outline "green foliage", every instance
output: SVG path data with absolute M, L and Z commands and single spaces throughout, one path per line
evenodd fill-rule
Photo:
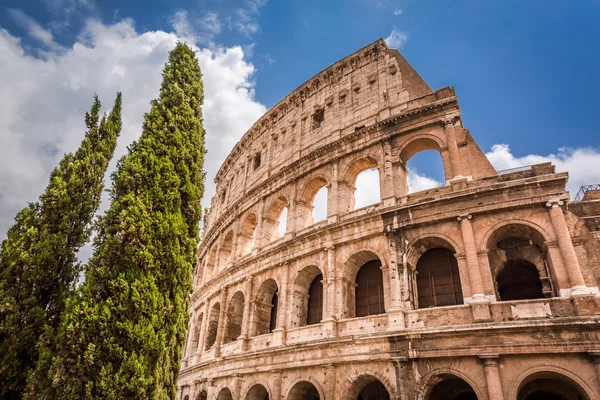
M 85 116 L 87 131 L 80 147 L 75 154 L 67 153 L 51 174 L 49 184 L 37 202 L 30 204 L 17 214 L 14 225 L 10 228 L 0 250 L 0 397 L 7 399 L 21 399 L 27 377 L 35 367 L 38 356 L 38 343 L 44 333 L 49 334 L 59 323 L 61 314 L 65 307 L 65 299 L 72 290 L 81 270 L 77 257 L 78 250 L 88 241 L 91 232 L 90 223 L 100 203 L 104 175 L 115 150 L 117 138 L 121 129 L 121 95 L 118 93 L 112 113 L 99 121 L 100 102 L 96 95 L 92 108 Z
M 113 177 L 110 208 L 98 224 L 99 232 L 96 238 L 94 254 L 87 268 L 86 279 L 79 294 L 69 304 L 57 336 L 58 343 L 48 378 L 52 385 L 50 391 L 36 393 L 31 397 L 65 399 L 174 399 L 176 391 L 176 385 L 187 322 L 192 267 L 195 261 L 204 182 L 203 165 L 205 151 L 201 109 L 203 94 L 200 69 L 194 53 L 187 45 L 179 43 L 172 52 L 164 69 L 160 97 L 152 102 L 150 112 L 146 114 L 141 137 L 120 161 Z

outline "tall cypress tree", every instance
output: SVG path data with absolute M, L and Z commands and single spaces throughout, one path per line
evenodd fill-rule
M 96 95 L 93 105 L 85 117 L 87 131 L 79 149 L 73 154 L 67 153 L 51 174 L 49 184 L 37 202 L 31 203 L 17 214 L 14 225 L 10 228 L 0 250 L 0 397 L 6 399 L 18 399 L 22 397 L 27 377 L 34 368 L 38 358 L 38 348 L 36 344 L 44 333 L 52 331 L 58 324 L 65 305 L 65 299 L 72 290 L 81 270 L 77 257 L 78 250 L 89 240 L 91 220 L 99 205 L 105 172 L 113 155 L 121 128 L 121 95 L 119 92 L 111 114 L 99 121 L 100 101 Z
M 142 135 L 120 162 L 113 178 L 111 207 L 100 221 L 94 254 L 88 266 L 86 280 L 78 297 L 70 301 L 58 334 L 58 345 L 48 379 L 53 391 L 39 394 L 36 398 L 85 399 L 174 399 L 176 391 L 176 384 L 187 323 L 191 276 L 198 240 L 204 177 L 202 170 L 205 151 L 201 109 L 203 94 L 200 69 L 193 50 L 179 42 L 171 53 L 164 69 L 159 98 L 151 103 L 151 109 L 145 116 Z

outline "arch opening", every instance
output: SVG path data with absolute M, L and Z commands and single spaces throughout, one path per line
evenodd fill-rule
M 457 261 L 452 251 L 445 248 L 434 248 L 427 251 L 420 257 L 416 267 L 416 280 L 418 297 L 417 302 L 418 308 L 424 308 L 456 305 L 464 303 L 460 278 Z
M 241 291 L 237 291 L 232 297 L 229 303 L 226 318 L 225 332 L 223 340 L 224 344 L 237 340 L 241 333 L 244 306 L 245 300 L 244 295 Z
M 287 229 L 288 213 L 289 207 L 285 207 L 287 208 L 284 208 L 280 215 L 278 219 L 278 225 L 277 230 L 278 238 L 283 237 L 287 233 Z
M 287 219 L 289 203 L 285 197 L 279 196 L 273 201 L 267 209 L 263 219 L 263 223 L 262 227 L 264 242 L 268 243 L 285 235 L 287 227 Z
M 246 396 L 246 400 L 269 400 L 269 394 L 267 390 L 264 386 L 260 384 L 256 384 L 249 390 Z
M 390 400 L 391 396 L 385 385 L 376 377 L 372 375 L 362 375 L 354 381 L 350 389 L 346 398 L 348 400 Z
M 406 168 L 405 172 L 408 189 L 409 194 L 431 189 L 437 187 L 444 186 L 445 181 L 444 166 L 440 153 L 436 150 L 422 150 L 410 157 L 406 164 Z
M 216 398 L 216 400 L 232 400 L 232 396 L 231 392 L 228 388 L 224 388 L 220 390 Z
M 216 341 L 219 320 L 220 308 L 220 303 L 216 302 L 213 306 L 210 311 L 208 323 L 207 328 L 205 348 L 206 350 L 210 350 L 212 348 Z
M 294 282 L 292 297 L 292 305 L 290 323 L 290 327 L 299 327 L 311 324 L 320 323 L 322 318 L 323 296 L 322 274 L 319 268 L 315 266 L 309 266 L 302 269 L 298 274 Z
M 536 373 L 530 376 L 522 383 L 518 393 L 517 400 L 589 400 L 590 398 L 582 387 L 574 381 L 566 376 L 555 372 L 548 371 Z
M 316 194 L 313 200 L 312 205 L 312 210 L 311 214 L 312 218 L 312 224 L 314 224 L 327 219 L 327 215 L 328 207 L 327 209 L 328 194 L 328 190 L 327 186 L 322 186 Z
M 509 224 L 496 229 L 487 240 L 488 258 L 495 285 L 497 298 L 502 301 L 509 301 L 542 298 L 548 298 L 553 296 L 556 285 L 548 267 L 551 263 L 545 245 L 545 240 L 541 233 L 528 225 L 520 224 Z
M 318 391 L 315 386 L 311 383 L 306 381 L 302 381 L 295 384 L 290 391 L 287 398 L 289 400 L 320 400 L 320 396 Z
M 257 218 L 255 214 L 251 213 L 245 218 L 243 223 L 240 229 L 240 234 L 238 238 L 239 250 L 238 254 L 241 256 L 248 254 L 254 246 L 255 242 L 255 238 L 257 223 Z
M 383 281 L 383 276 L 381 268 L 382 264 L 379 259 L 366 262 L 361 266 L 356 276 L 355 299 L 355 317 L 361 317 L 385 313 Z
M 199 349 L 198 349 L 201 338 L 200 339 L 201 328 L 203 320 L 203 313 L 200 313 L 197 318 L 196 321 L 192 335 L 192 339 L 190 349 L 190 355 L 194 355 Z
M 354 195 L 354 208 L 355 210 L 360 208 L 379 203 L 381 201 L 380 190 L 380 181 L 379 170 L 374 167 L 361 171 L 356 177 Z
M 234 233 L 233 231 L 229 231 L 223 240 L 220 251 L 219 262 L 217 268 L 220 270 L 224 269 L 229 262 L 232 258 L 233 241 Z
M 207 392 L 206 390 L 201 390 L 198 394 L 197 393 L 196 400 L 207 400 Z
M 477 396 L 473 388 L 465 381 L 453 375 L 446 374 L 448 375 L 441 375 L 430 391 L 429 396 L 425 397 L 428 400 L 478 400 Z
M 297 228 L 300 229 L 308 227 L 319 221 L 327 218 L 328 188 L 327 190 L 328 181 L 322 176 L 316 176 L 307 183 L 302 191 L 302 194 L 296 204 L 296 214 Z
M 276 282 L 272 279 L 268 279 L 261 284 L 258 290 L 254 303 L 254 319 L 253 336 L 265 334 L 272 332 L 276 327 L 277 319 L 278 297 L 278 288 Z
M 213 245 L 210 250 L 209 252 L 204 274 L 206 278 L 210 278 L 215 272 L 215 267 L 218 262 L 217 257 L 217 246 Z M 200 284 L 201 280 L 199 283 Z

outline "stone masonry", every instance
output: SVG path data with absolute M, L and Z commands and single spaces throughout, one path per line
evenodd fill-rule
M 218 189 L 205 214 L 204 235 L 194 276 L 188 335 L 180 372 L 177 400 L 397 399 L 466 400 L 600 399 L 600 235 L 589 226 L 599 215 L 595 203 L 577 206 L 577 214 L 570 211 L 569 193 L 565 190 L 568 173 L 557 173 L 550 163 L 497 173 L 465 127 L 453 87 L 433 91 L 402 56 L 380 39 L 330 66 L 300 86 L 260 118 L 233 149 L 214 178 Z M 442 187 L 408 194 L 406 165 L 410 158 L 424 150 L 435 150 L 441 155 L 446 183 Z M 381 202 L 364 208 L 354 208 L 355 181 L 360 172 L 376 167 L 379 177 Z M 314 223 L 311 212 L 314 196 L 323 187 L 327 188 L 327 220 Z M 278 234 L 279 219 L 287 209 L 286 234 Z

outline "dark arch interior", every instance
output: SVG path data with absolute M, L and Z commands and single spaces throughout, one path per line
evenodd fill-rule
M 265 387 L 259 384 L 252 386 L 246 397 L 246 400 L 269 400 L 269 395 Z
M 506 261 L 503 269 L 498 275 L 496 279 L 498 286 L 498 292 L 501 300 L 505 301 L 544 298 L 542 287 L 542 283 L 540 279 L 540 275 L 535 265 L 528 261 L 521 259 L 512 260 Z
M 529 382 L 519 391 L 518 400 L 587 400 L 587 397 L 582 394 L 573 384 L 565 380 L 553 379 L 549 377 L 543 377 Z
M 203 390 L 199 392 L 196 397 L 196 400 L 206 400 L 207 398 L 207 392 L 204 390 Z
M 303 381 L 296 383 L 290 391 L 288 396 L 288 400 L 321 400 L 318 392 L 314 385 L 309 382 Z
M 419 308 L 447 306 L 463 304 L 462 288 L 456 259 L 450 250 L 443 248 L 435 248 L 425 252 L 420 258 L 417 264 L 417 280 L 418 302 Z
M 381 269 L 381 263 L 378 259 L 365 263 L 359 270 L 356 277 L 356 290 L 355 294 L 356 310 L 356 317 L 362 317 L 372 315 L 385 313 L 384 303 L 383 280 L 383 275 Z
M 307 315 L 307 325 L 316 324 L 320 323 L 322 319 L 323 299 L 323 286 L 322 282 L 323 278 L 322 274 L 318 274 L 313 280 L 309 288 L 308 294 L 309 296 L 308 300 Z
M 276 329 L 277 325 L 278 302 L 278 292 L 275 292 L 272 297 L 271 303 L 272 309 L 271 307 L 271 311 L 269 323 L 269 332 L 273 332 Z
M 374 381 L 365 386 L 360 393 L 357 398 L 357 400 L 390 400 L 390 396 L 387 390 L 383 384 L 379 381 Z
M 438 383 L 434 386 L 428 399 L 429 400 L 477 400 L 477 396 L 471 386 L 463 380 L 455 377 L 450 377 Z

